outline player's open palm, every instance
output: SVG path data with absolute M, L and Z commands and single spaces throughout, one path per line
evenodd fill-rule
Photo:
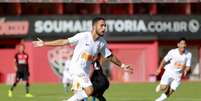
M 38 38 L 37 37 L 37 41 L 33 41 L 32 44 L 33 42 L 34 47 L 40 47 L 44 46 L 44 41 Z
M 124 71 L 126 72 L 133 73 L 133 69 L 130 65 L 124 64 L 120 67 L 123 68 Z

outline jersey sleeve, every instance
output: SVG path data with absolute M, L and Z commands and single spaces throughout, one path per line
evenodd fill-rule
M 173 52 L 173 50 L 170 50 L 166 55 L 164 58 L 164 61 L 167 62 L 171 60 Z
M 80 33 L 77 34 L 69 38 L 68 39 L 69 43 L 71 44 L 75 44 L 76 45 L 82 37 L 84 35 Z
M 187 60 L 186 65 L 187 67 L 191 67 L 191 65 L 192 61 L 191 63 L 192 58 L 192 54 L 190 52 L 187 56 Z
M 105 42 L 102 47 L 100 52 L 103 57 L 104 55 L 104 59 L 105 58 L 111 55 L 112 53 L 107 47 L 107 46 L 106 42 Z

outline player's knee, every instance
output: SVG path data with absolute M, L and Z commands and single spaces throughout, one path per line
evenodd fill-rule
M 14 84 L 20 83 L 19 82 L 19 80 L 15 80 Z
M 29 86 L 29 81 L 25 80 L 23 82 L 24 85 Z
M 163 91 L 166 91 L 168 89 L 168 85 L 160 85 L 160 89 Z
M 29 82 L 26 82 L 26 86 L 29 86 Z
M 85 92 L 87 95 L 87 96 L 91 96 L 94 90 L 92 86 L 84 88 Z

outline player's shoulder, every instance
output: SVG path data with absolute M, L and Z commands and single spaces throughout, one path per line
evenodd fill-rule
M 17 52 L 14 54 L 17 55 L 21 53 Z
M 81 32 L 77 33 L 77 34 L 81 35 L 86 36 L 90 34 L 90 32 Z
M 103 44 L 107 44 L 107 42 L 103 37 L 99 37 L 98 42 L 99 40 L 99 43 Z
M 14 56 L 15 56 L 16 59 L 19 54 L 19 52 L 18 52 L 17 53 L 16 52 Z
M 102 37 L 101 37 L 97 40 L 100 42 L 98 42 L 101 47 L 103 47 L 107 46 L 107 44 L 106 40 Z
M 28 53 L 24 52 L 25 55 L 29 56 Z
M 76 34 L 78 35 L 82 38 L 86 38 L 89 37 L 91 32 L 81 32 Z
M 187 49 L 186 48 L 185 53 L 186 55 L 191 57 L 192 55 L 192 53 Z
M 169 52 L 169 53 L 173 53 L 178 52 L 178 48 L 172 48 L 174 49 L 170 49 Z

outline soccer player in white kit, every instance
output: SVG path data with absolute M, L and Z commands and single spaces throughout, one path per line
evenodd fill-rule
M 46 45 L 59 45 L 74 44 L 76 45 L 74 51 L 72 59 L 70 65 L 70 71 L 73 75 L 73 86 L 80 86 L 84 89 L 80 89 L 82 90 L 76 92 L 72 97 L 64 101 L 80 101 L 87 97 L 91 96 L 91 95 L 93 92 L 93 87 L 89 77 L 90 66 L 93 61 L 94 57 L 96 57 L 98 53 L 102 53 L 100 54 L 105 58 L 106 58 L 118 66 L 122 69 L 129 72 L 132 72 L 133 70 L 130 66 L 122 63 L 117 57 L 113 55 L 109 49 L 107 47 L 107 43 L 104 39 L 103 36 L 106 29 L 106 23 L 104 18 L 100 17 L 95 17 L 92 21 L 92 30 L 89 32 L 85 32 L 79 33 L 74 36 L 67 39 L 60 39 L 52 41 L 49 41 L 45 42 L 39 39 L 38 41 L 34 41 L 33 43 L 36 47 L 40 47 Z
M 180 84 L 181 83 L 181 79 L 182 73 L 185 77 L 190 70 L 191 64 L 191 60 L 192 54 L 186 49 L 187 43 L 186 44 L 186 39 L 182 38 L 181 38 L 177 44 L 178 48 L 172 49 L 169 51 L 160 64 L 160 65 L 157 71 L 156 70 L 156 75 L 160 75 L 158 74 L 160 73 L 162 68 L 164 67 L 165 71 L 163 75 L 162 76 L 160 83 L 156 88 L 156 92 L 163 91 L 163 92 L 160 97 L 155 100 L 156 101 L 163 101 L 169 97 L 176 89 Z
M 62 82 L 64 86 L 64 92 L 66 95 L 67 91 L 67 85 L 68 87 L 71 83 L 72 85 L 72 79 L 71 74 L 69 70 L 70 64 L 71 59 L 69 59 L 65 61 L 64 70 L 63 68 Z

